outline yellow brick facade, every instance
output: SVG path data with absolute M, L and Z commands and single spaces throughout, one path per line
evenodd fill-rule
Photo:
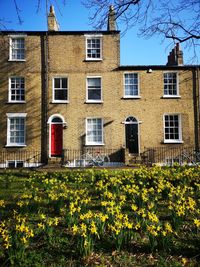
M 45 153 L 50 157 L 51 135 L 51 119 L 56 113 L 63 118 L 66 123 L 63 128 L 63 149 L 73 149 L 80 150 L 86 146 L 86 118 L 103 118 L 103 142 L 100 147 L 108 149 L 120 149 L 126 147 L 125 120 L 131 116 L 137 119 L 138 127 L 139 154 L 141 154 L 149 147 L 178 146 L 191 146 L 198 147 L 198 120 L 199 114 L 195 113 L 198 108 L 198 87 L 197 72 L 200 67 L 186 66 L 120 66 L 120 39 L 119 32 L 48 32 L 42 32 L 12 33 L 6 32 L 0 36 L 0 92 L 1 121 L 0 142 L 0 152 L 27 151 L 34 150 L 39 151 L 46 149 Z M 26 113 L 25 138 L 25 147 L 7 146 L 8 124 L 8 113 Z M 181 119 L 182 143 L 164 144 L 164 114 L 179 114 Z M 9 82 L 9 77 L 25 77 L 25 103 L 11 103 L 8 98 Z M 25 42 L 25 61 L 9 61 L 10 39 L 14 35 L 24 36 Z M 68 103 L 53 103 L 53 79 L 57 77 L 67 77 L 68 83 Z M 100 36 L 102 43 L 102 60 L 86 60 L 86 36 Z M 87 77 L 101 77 L 102 103 L 87 103 Z M 173 98 L 164 98 L 163 76 L 164 72 L 177 72 L 179 97 Z M 138 98 L 124 98 L 124 73 L 138 73 L 139 91 Z M 46 92 L 44 82 L 48 88 Z

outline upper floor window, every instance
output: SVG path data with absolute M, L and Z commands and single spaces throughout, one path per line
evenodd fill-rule
M 24 102 L 25 100 L 25 79 L 22 77 L 11 77 L 9 80 L 9 102 Z
M 124 97 L 130 98 L 139 97 L 139 80 L 138 73 L 125 73 L 124 76 Z
M 86 145 L 103 145 L 103 119 L 101 118 L 87 118 L 86 123 Z
M 7 146 L 25 146 L 25 121 L 26 113 L 7 113 Z
M 55 77 L 57 78 L 53 78 L 53 102 L 64 102 L 64 103 L 68 102 L 68 79 L 65 77 Z
M 102 94 L 101 81 L 101 77 L 88 77 L 87 80 L 87 102 L 101 102 L 102 100 Z
M 25 60 L 25 41 L 24 37 L 18 36 L 20 37 L 16 36 L 18 37 L 11 37 L 10 40 L 10 60 L 17 61 L 21 61 Z
M 181 119 L 181 115 L 179 114 L 167 114 L 165 115 L 164 116 L 164 142 L 167 143 L 182 143 L 182 136 Z
M 166 72 L 168 73 L 164 73 L 164 97 L 177 96 L 179 96 L 178 88 L 178 84 L 177 73 L 175 72 Z
M 98 35 L 94 35 L 96 36 L 86 36 L 86 59 L 89 60 L 101 60 L 102 58 L 102 37 Z

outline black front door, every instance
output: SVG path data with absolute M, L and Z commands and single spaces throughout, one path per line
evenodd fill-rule
M 137 154 L 139 153 L 138 142 L 138 124 L 127 124 L 125 125 L 126 129 L 126 147 L 129 151 L 129 153 L 133 154 Z

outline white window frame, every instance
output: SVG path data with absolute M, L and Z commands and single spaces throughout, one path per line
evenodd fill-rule
M 179 76 L 177 71 L 167 71 L 163 72 L 163 98 L 179 98 L 181 97 L 179 93 Z M 164 79 L 165 79 L 164 76 L 165 74 L 169 74 L 171 73 L 176 74 L 176 92 L 177 90 L 176 94 L 165 94 L 165 93 L 164 84 L 165 86 Z
M 125 72 L 123 76 L 124 92 L 124 94 L 123 98 L 132 99 L 130 98 L 135 99 L 139 99 L 141 98 L 140 93 L 140 84 L 139 73 L 137 72 Z M 126 95 L 125 84 L 126 86 L 125 79 L 125 75 L 126 75 L 129 74 L 137 74 L 138 82 L 138 94 L 136 95 Z
M 9 61 L 26 61 L 26 53 L 25 55 L 26 51 L 25 44 L 25 39 L 26 35 L 10 35 L 9 38 Z M 12 44 L 12 40 L 14 39 L 24 39 L 24 58 L 18 59 L 13 58 L 12 55 L 12 51 L 13 49 Z
M 26 146 L 26 121 L 25 119 L 27 115 L 27 113 L 6 113 L 7 117 L 7 142 L 6 146 L 9 147 L 22 147 Z M 24 118 L 24 142 L 22 143 L 11 143 L 10 140 L 10 119 L 13 118 Z
M 104 122 L 103 118 L 95 117 L 87 117 L 86 120 L 86 145 L 89 145 L 87 146 L 91 145 L 95 146 L 95 145 L 99 146 L 104 145 L 104 131 L 103 133 L 104 128 L 103 126 Z M 101 136 L 102 134 L 101 138 L 101 142 L 88 141 L 88 120 L 91 119 L 100 119 L 101 121 Z
M 10 103 L 25 103 L 25 93 L 26 89 L 25 88 L 26 88 L 25 83 L 25 78 L 21 76 L 12 76 L 10 77 L 9 78 L 9 91 L 8 89 L 9 93 L 8 100 Z M 24 79 L 24 96 L 24 100 L 12 100 L 11 97 L 12 95 L 11 90 L 12 92 L 11 83 L 11 79 L 19 79 L 17 78 Z M 16 90 L 17 90 L 17 88 L 13 89 Z M 22 89 L 21 87 L 20 89 Z
M 103 103 L 102 94 L 102 77 L 100 76 L 87 76 L 86 81 L 86 103 Z M 100 79 L 100 83 L 101 97 L 100 99 L 95 99 L 97 100 L 93 99 L 88 99 L 88 79 L 92 79 L 90 78 L 94 79 L 96 78 Z
M 69 80 L 67 76 L 56 76 L 52 78 L 52 103 L 69 103 Z M 55 81 L 56 77 L 58 79 L 67 79 L 67 89 L 66 87 L 67 95 L 67 100 L 56 100 L 55 97 Z
M 102 36 L 104 35 L 100 34 L 94 34 L 90 35 L 85 35 L 85 47 L 86 53 L 85 51 L 86 55 L 86 61 L 102 61 L 102 52 L 103 54 L 102 47 L 102 38 L 103 40 Z M 100 41 L 100 56 L 95 58 L 89 57 L 88 56 L 88 40 L 91 39 L 89 40 L 94 39 L 99 39 Z
M 182 118 L 181 114 L 177 113 L 165 113 L 163 116 L 163 123 L 164 139 L 164 143 L 183 143 L 182 136 Z M 165 130 L 166 126 L 165 128 L 165 117 L 168 116 L 178 116 L 178 121 L 179 125 L 178 126 L 178 130 L 179 138 L 177 139 L 165 139 L 165 132 L 166 134 Z
M 16 166 L 20 163 L 24 164 L 23 165 L 22 167 L 26 166 L 25 165 L 25 162 L 22 160 L 7 160 L 6 163 L 6 167 L 9 168 L 9 163 L 13 162 L 14 163 L 14 167 L 12 168 L 18 168 L 18 166 Z

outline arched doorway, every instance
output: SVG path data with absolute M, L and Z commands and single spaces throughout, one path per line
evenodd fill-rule
M 139 154 L 139 143 L 138 126 L 138 121 L 135 117 L 131 116 L 129 116 L 125 121 L 125 129 L 126 147 L 128 150 L 130 154 Z
M 49 125 L 49 156 L 52 157 L 60 157 L 62 156 L 63 148 L 63 124 L 65 123 L 63 117 L 60 115 L 59 114 L 55 114 L 50 117 L 48 121 Z

